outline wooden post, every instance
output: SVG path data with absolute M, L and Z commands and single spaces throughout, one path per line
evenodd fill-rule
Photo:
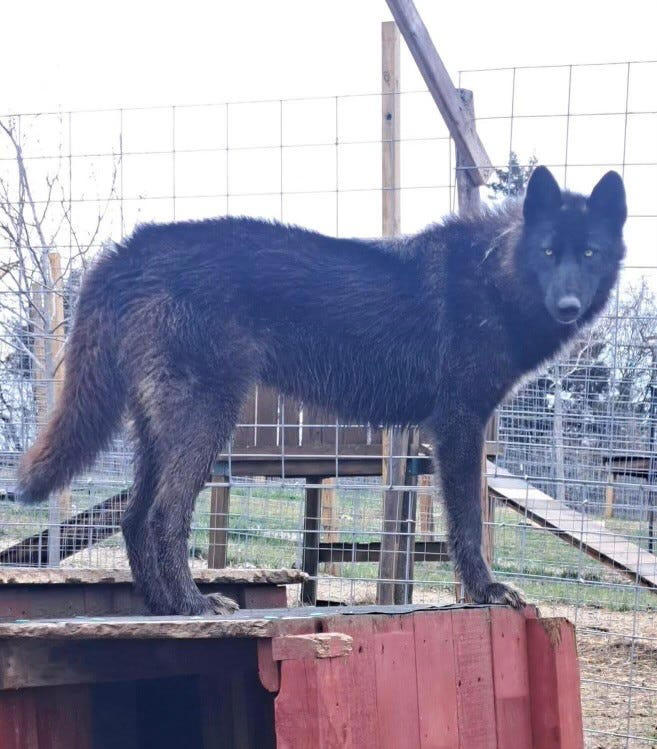
M 322 481 L 323 487 L 321 490 L 321 528 L 325 541 L 329 543 L 333 543 L 340 540 L 338 529 L 339 524 L 338 509 L 339 509 L 337 491 L 335 487 L 335 477 L 330 477 Z M 335 562 L 326 562 L 324 565 L 324 572 L 329 575 L 338 576 L 340 573 L 340 565 Z
M 614 494 L 615 494 L 614 483 L 614 474 L 610 471 L 607 477 L 607 484 L 605 488 L 605 503 L 604 518 L 609 519 L 613 517 Z
M 223 486 L 213 486 L 211 490 L 209 546 L 208 553 L 208 567 L 212 569 L 218 569 L 226 567 L 230 496 L 229 476 L 224 475 L 212 475 L 212 482 L 227 484 Z
M 464 108 L 463 101 L 459 96 L 420 16 L 411 0 L 387 0 L 387 3 L 413 57 L 461 155 L 463 167 L 467 167 L 467 175 L 473 186 L 483 185 L 492 170 L 491 162 L 476 132 L 473 120 Z
M 43 251 L 42 258 L 42 279 L 32 284 L 32 303 L 30 313 L 33 331 L 33 354 L 38 363 L 35 373 L 35 405 L 37 428 L 45 424 L 59 397 L 63 381 L 63 372 L 62 357 L 64 330 L 63 300 L 61 295 L 62 279 L 60 253 Z M 48 502 L 48 565 L 58 566 L 61 558 L 60 551 L 61 546 L 60 529 L 62 515 L 69 514 L 71 507 L 71 490 L 67 488 L 61 491 L 53 493 Z
M 311 577 L 302 584 L 302 603 L 315 606 L 317 597 L 317 580 L 319 553 L 319 537 L 321 488 L 305 486 L 305 504 L 302 569 Z M 317 478 L 306 478 L 306 484 L 317 482 Z
M 382 232 L 385 237 L 396 236 L 400 231 L 400 143 L 400 104 L 399 100 L 400 82 L 400 36 L 395 22 L 383 22 L 382 27 Z M 402 493 L 385 489 L 384 493 L 382 535 L 377 591 L 377 602 L 381 604 L 392 604 L 394 597 L 394 583 L 388 581 L 394 580 Z M 383 485 L 402 485 L 406 468 L 401 461 L 390 460 L 388 456 L 405 454 L 401 431 L 397 429 L 384 430 L 382 438 L 382 450 L 383 460 L 382 479 Z
M 401 513 L 398 531 L 398 538 L 395 571 L 394 604 L 412 604 L 415 553 L 415 531 L 417 511 L 417 494 L 415 490 L 409 489 L 402 492 Z M 406 486 L 410 481 L 410 477 L 406 476 L 405 481 Z
M 54 403 L 59 401 L 63 387 L 65 375 L 64 353 L 65 327 L 63 289 L 63 280 L 61 266 L 61 258 L 59 252 L 52 252 L 48 253 L 52 286 L 52 368 Z M 67 487 L 57 493 L 57 498 L 60 516 L 71 515 L 71 489 Z
M 400 101 L 399 97 L 400 85 L 400 37 L 395 22 L 383 22 L 382 27 L 382 232 L 385 237 L 396 236 L 400 231 Z
M 456 146 L 456 179 L 459 213 L 462 217 L 475 215 L 481 210 L 481 200 L 478 186 L 474 184 L 471 178 L 471 165 L 466 154 Z M 470 121 L 470 127 L 474 130 L 474 107 L 472 91 L 465 89 L 456 89 L 461 101 L 464 114 Z
M 43 323 L 42 315 L 43 299 L 43 285 L 37 282 L 32 282 L 31 289 L 30 320 L 32 328 L 34 364 L 34 378 L 35 390 L 34 394 L 36 423 L 37 431 L 45 423 L 48 411 L 45 376 L 44 375 L 45 359 Z
M 419 476 L 418 481 L 418 513 L 420 533 L 423 541 L 433 541 L 435 532 L 434 502 L 433 481 L 433 476 L 430 474 L 424 474 Z

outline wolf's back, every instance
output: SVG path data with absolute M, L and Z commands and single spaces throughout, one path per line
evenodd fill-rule
M 65 377 L 61 395 L 48 423 L 31 448 L 23 457 L 19 465 L 17 494 L 20 501 L 37 502 L 45 500 L 51 492 L 64 487 L 78 474 L 91 465 L 99 451 L 106 446 L 119 425 L 125 397 L 125 387 L 116 361 L 117 321 L 114 303 L 115 283 L 113 271 L 117 258 L 113 252 L 106 252 L 86 276 L 81 290 L 73 328 L 68 340 L 65 355 Z

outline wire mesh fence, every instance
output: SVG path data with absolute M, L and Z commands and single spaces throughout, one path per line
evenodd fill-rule
M 587 743 L 592 747 L 649 746 L 657 744 L 657 538 L 655 496 L 657 401 L 657 63 L 545 67 L 462 72 L 459 83 L 474 91 L 478 131 L 498 171 L 491 188 L 482 188 L 482 197 L 491 203 L 520 189 L 533 160 L 547 164 L 566 187 L 586 193 L 607 168 L 622 172 L 628 193 L 627 256 L 621 279 L 604 317 L 563 356 L 531 377 L 500 409 L 487 443 L 488 550 L 496 574 L 519 585 L 544 613 L 568 615 L 578 626 Z M 132 469 L 129 430 L 117 437 L 88 473 L 44 507 L 26 508 L 13 501 L 15 463 L 32 440 L 55 402 L 64 374 L 61 358 L 81 276 L 105 240 L 121 238 L 140 222 L 246 214 L 296 223 L 339 236 L 379 236 L 382 222 L 381 94 L 116 110 L 11 115 L 0 118 L 0 489 L 0 563 L 112 568 L 128 566 L 118 525 L 127 501 Z M 388 584 L 397 600 L 452 602 L 457 591 L 445 544 L 445 522 L 438 490 L 429 476 L 431 446 L 421 430 L 390 437 L 375 424 L 346 424 L 259 387 L 250 396 L 232 441 L 217 457 L 210 482 L 198 498 L 189 553 L 191 566 L 304 567 L 312 572 L 314 584 L 303 593 L 323 604 L 373 603 Z M 408 233 L 456 209 L 455 149 L 427 91 L 400 92 L 401 229 Z M 399 509 L 394 525 L 385 524 L 383 506 L 391 491 Z

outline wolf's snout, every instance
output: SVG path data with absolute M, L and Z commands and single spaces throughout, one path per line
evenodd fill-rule
M 558 316 L 561 321 L 566 322 L 571 322 L 577 319 L 580 313 L 582 305 L 579 299 L 573 295 L 567 295 L 558 300 L 557 306 Z

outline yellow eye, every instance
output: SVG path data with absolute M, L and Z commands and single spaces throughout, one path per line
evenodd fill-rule
M 554 255 L 553 254 L 553 249 L 551 248 L 545 248 L 544 251 L 545 255 L 550 256 Z
M 595 254 L 595 251 L 594 250 L 589 248 L 590 249 L 586 249 L 584 253 L 585 257 L 590 258 Z

